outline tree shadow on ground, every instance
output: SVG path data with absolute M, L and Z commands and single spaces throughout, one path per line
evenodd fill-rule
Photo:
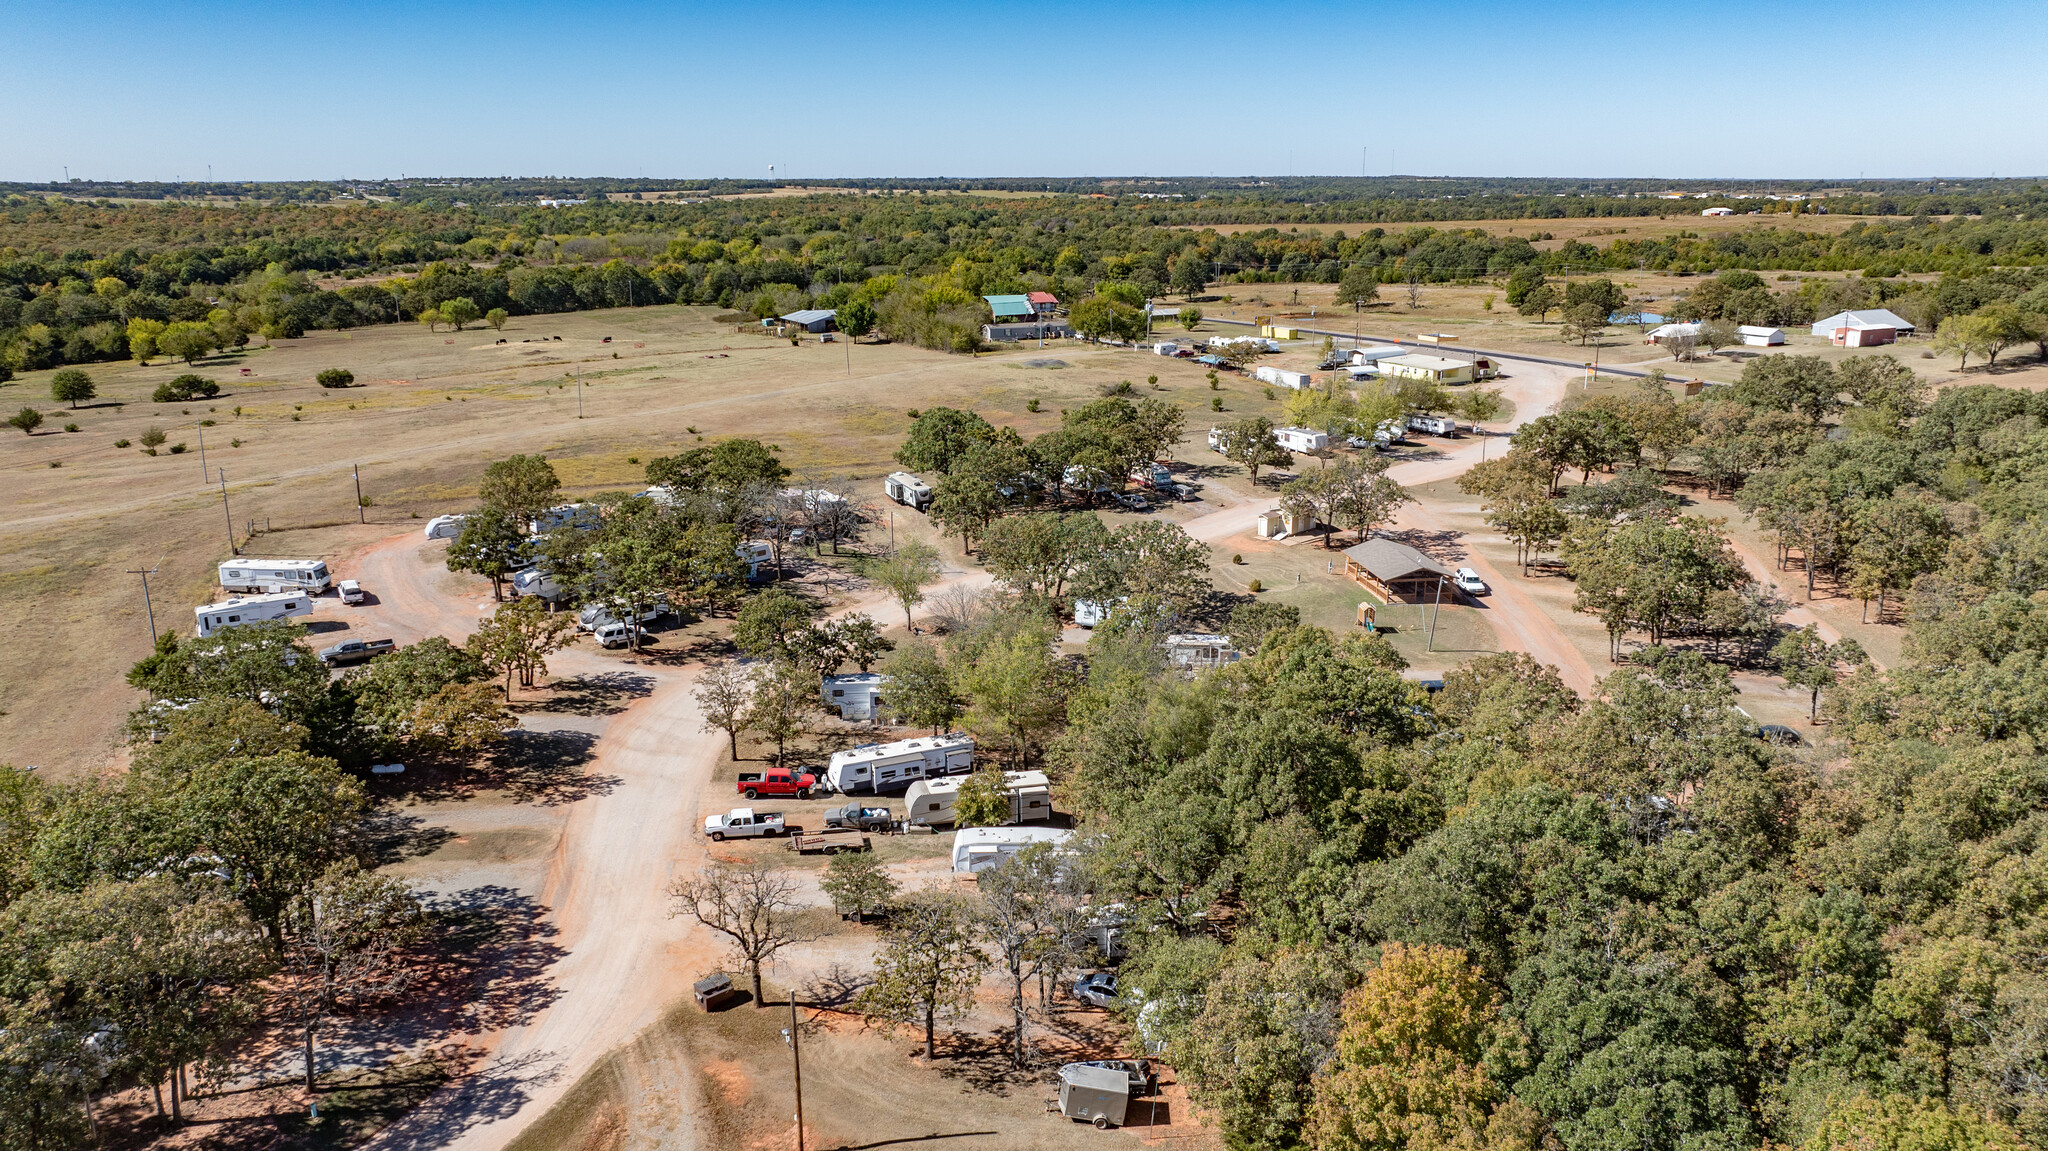
M 552 806 L 608 793 L 619 782 L 615 776 L 587 773 L 585 767 L 594 757 L 598 735 L 582 731 L 515 728 L 492 750 L 474 761 L 409 763 L 405 774 L 374 777 L 373 794 L 380 798 L 430 802 L 467 800 L 484 791 L 504 791 L 517 801 Z M 395 846 L 406 846 L 401 838 Z
M 405 859 L 428 855 L 447 843 L 455 834 L 447 827 L 430 824 L 424 817 L 386 806 L 374 810 L 364 819 L 363 832 L 367 852 L 377 866 L 385 866 Z
M 595 717 L 613 715 L 625 710 L 632 700 L 650 695 L 656 686 L 654 678 L 638 672 L 622 670 L 589 674 L 553 682 L 547 699 L 532 698 L 514 703 L 511 709 L 521 714 L 551 713 Z
M 1028 1034 L 1027 1067 L 1017 1068 L 1012 1065 L 1013 1032 L 1007 1028 L 990 1035 L 953 1033 L 939 1043 L 940 1058 L 932 1066 L 944 1078 L 961 1081 L 971 1088 L 1006 1098 L 1014 1091 L 1043 1086 L 1062 1064 L 1083 1060 L 1115 1057 L 1117 1051 L 1112 1040 L 1098 1029 L 1090 1029 L 1055 1014 L 1050 1021 L 1040 1020 Z
M 806 984 L 797 991 L 797 998 L 804 1006 L 842 1010 L 866 987 L 873 982 L 872 974 L 855 970 L 835 961 L 829 969 Z

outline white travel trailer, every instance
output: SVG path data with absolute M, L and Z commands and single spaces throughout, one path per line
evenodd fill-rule
M 736 550 L 737 557 L 747 566 L 746 580 L 755 581 L 760 579 L 762 566 L 773 562 L 774 550 L 772 543 L 760 541 L 753 541 L 740 544 Z
M 244 558 L 221 562 L 218 571 L 219 582 L 224 591 L 269 594 L 298 591 L 316 595 L 328 588 L 332 582 L 325 560 Z
M 885 494 L 895 502 L 921 511 L 928 507 L 933 497 L 933 488 L 911 473 L 898 471 L 887 476 L 884 482 Z
M 235 598 L 195 608 L 198 637 L 206 638 L 225 628 L 266 621 L 308 615 L 312 612 L 311 595 L 305 592 L 288 592 Z
M 956 823 L 955 806 L 960 788 L 968 776 L 955 776 L 938 779 L 921 780 L 911 785 L 904 797 L 907 823 L 920 826 L 941 826 Z M 1003 776 L 1010 800 L 1011 814 L 1005 822 L 1011 824 L 1045 821 L 1053 815 L 1049 777 L 1041 772 L 1004 772 Z
M 974 741 L 967 735 L 956 733 L 940 737 L 920 737 L 883 744 L 869 744 L 833 753 L 824 776 L 826 786 L 840 793 L 873 792 L 902 787 L 926 778 L 963 773 L 973 769 Z
M 551 575 L 537 568 L 529 568 L 513 574 L 511 581 L 514 596 L 537 596 L 545 600 L 559 600 L 565 597 L 564 589 L 552 580 Z
M 1312 429 L 1291 426 L 1275 429 L 1273 434 L 1277 443 L 1291 451 L 1305 453 L 1326 450 L 1329 446 L 1329 437 L 1327 433 Z
M 1295 390 L 1301 390 L 1310 387 L 1313 381 L 1310 373 L 1284 369 L 1269 365 L 1262 365 L 1255 369 L 1254 377 L 1265 383 L 1282 386 Z
M 453 539 L 459 535 L 468 516 L 457 514 L 450 514 L 435 517 L 428 522 L 423 533 L 428 540 L 440 539 Z
M 1038 843 L 1063 844 L 1069 842 L 1075 834 L 1072 830 L 1042 827 L 1006 827 L 1002 828 L 963 828 L 955 832 L 952 856 L 954 874 L 970 875 L 1000 864 L 1028 847 Z
M 601 518 L 598 508 L 591 504 L 566 504 L 551 508 L 535 517 L 531 524 L 531 532 L 536 535 L 544 534 L 561 527 L 572 527 L 584 530 L 593 530 L 600 526 Z
M 887 677 L 877 673 L 866 672 L 822 677 L 821 686 L 821 701 L 828 710 L 837 710 L 842 718 L 851 721 L 875 719 L 884 707 L 882 693 Z

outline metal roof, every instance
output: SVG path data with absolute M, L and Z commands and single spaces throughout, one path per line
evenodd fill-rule
M 785 321 L 800 324 L 809 324 L 824 320 L 831 319 L 837 314 L 835 309 L 807 309 L 793 312 L 779 318 Z
M 1868 309 L 1841 312 L 1815 323 L 1811 329 L 1813 334 L 1822 335 L 1843 327 L 1862 329 L 1887 327 L 1902 331 L 1916 331 L 1915 325 L 1887 309 Z
M 1419 573 L 1449 578 L 1454 574 L 1447 568 L 1419 550 L 1387 539 L 1376 537 L 1344 550 L 1345 556 L 1383 582 L 1409 577 Z
M 1034 304 L 1058 304 L 1057 297 L 1049 293 L 1036 291 L 1025 294 L 1027 299 Z
M 998 317 L 1006 315 L 1031 315 L 1034 310 L 1028 297 L 1024 295 L 986 295 L 982 298 L 989 304 L 994 314 Z

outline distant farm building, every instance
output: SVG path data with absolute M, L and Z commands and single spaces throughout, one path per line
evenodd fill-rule
M 982 326 L 982 338 L 989 342 L 1015 342 L 1028 340 L 1073 338 L 1075 334 L 1070 325 L 1063 321 L 1045 319 L 1045 321 L 990 324 Z
M 1019 294 L 1017 295 L 987 295 L 983 298 L 990 308 L 994 319 L 998 324 L 1008 320 L 1026 320 L 1035 317 L 1037 313 L 1028 296 Z
M 1786 341 L 1785 332 L 1779 328 L 1753 325 L 1743 325 L 1737 328 L 1742 344 L 1746 346 L 1765 347 L 1783 345 Z
M 1676 340 L 1697 339 L 1702 326 L 1699 322 L 1677 322 L 1660 325 L 1645 334 L 1645 343 L 1660 345 Z
M 1055 313 L 1058 305 L 1057 297 L 1049 293 L 1040 291 L 1026 293 L 1026 298 L 1037 315 L 1049 317 Z
M 1735 214 L 1735 209 L 1728 207 L 1723 206 L 1704 209 L 1700 214 L 1707 217 L 1712 217 L 1731 216 Z
M 1382 376 L 1398 379 L 1413 379 L 1437 384 L 1452 385 L 1470 383 L 1473 379 L 1473 365 L 1469 361 L 1422 354 L 1410 354 L 1378 360 L 1377 366 Z
M 807 309 L 793 312 L 780 317 L 781 322 L 799 327 L 808 332 L 824 332 L 832 326 L 836 314 L 836 310 L 824 309 Z
M 1440 582 L 1451 580 L 1453 572 L 1419 550 L 1387 539 L 1375 537 L 1344 551 L 1347 575 L 1387 602 L 1422 602 L 1438 591 Z
M 1814 323 L 1810 334 L 1828 338 L 1835 346 L 1864 347 L 1893 343 L 1901 335 L 1911 335 L 1916 329 L 1912 323 L 1886 309 L 1868 309 L 1842 312 Z

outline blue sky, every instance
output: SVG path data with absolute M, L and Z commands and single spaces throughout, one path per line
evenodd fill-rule
M 1857 3 L 1839 9 L 1771 4 L 1403 3 L 904 3 L 735 5 L 444 0 L 430 4 L 210 0 L 36 4 L 0 0 L 10 43 L 0 67 L 0 179 L 129 178 L 283 179 L 417 175 L 768 176 L 967 176 L 1127 174 L 1372 174 L 1689 177 L 2019 175 L 2048 174 L 2041 61 L 2048 56 L 2048 8 L 2038 3 Z

